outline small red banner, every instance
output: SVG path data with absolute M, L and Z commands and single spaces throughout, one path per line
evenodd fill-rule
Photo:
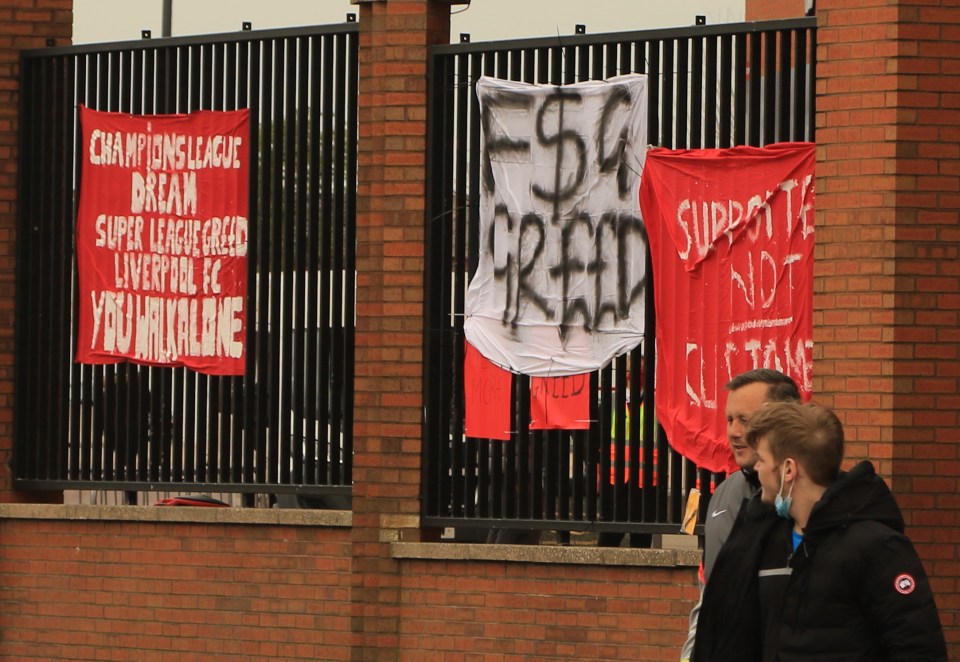
M 530 429 L 563 429 L 567 430 L 580 429 L 589 429 L 590 377 L 589 373 L 560 377 L 531 377 Z
M 509 440 L 511 423 L 510 408 L 512 384 L 512 374 L 496 365 L 484 357 L 470 344 L 465 341 L 464 374 L 465 408 L 465 434 L 469 437 L 503 440 Z

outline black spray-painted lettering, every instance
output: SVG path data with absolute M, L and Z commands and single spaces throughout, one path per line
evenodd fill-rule
M 482 161 L 483 182 L 486 189 L 491 192 L 495 191 L 496 185 L 491 164 L 491 155 L 520 152 L 527 154 L 530 149 L 530 141 L 522 139 L 516 139 L 500 134 L 496 134 L 493 130 L 492 118 L 493 110 L 497 108 L 528 111 L 533 102 L 531 98 L 525 95 L 515 94 L 505 92 L 496 96 L 492 96 L 485 100 L 481 115 L 481 122 L 485 140 Z
M 618 192 L 621 199 L 625 199 L 630 192 L 629 177 L 631 173 L 629 166 L 626 162 L 624 155 L 628 140 L 627 125 L 622 125 L 613 150 L 608 154 L 606 150 L 606 136 L 617 110 L 622 106 L 630 107 L 632 100 L 628 87 L 616 85 L 604 105 L 597 132 L 598 160 L 601 172 L 617 171 Z
M 548 224 L 538 214 L 528 213 L 519 220 L 519 231 L 514 235 L 515 222 L 505 205 L 497 204 L 495 212 L 495 222 L 490 225 L 486 242 L 491 255 L 495 255 L 494 278 L 505 290 L 503 321 L 515 327 L 525 318 L 525 301 L 532 303 L 547 320 L 556 320 L 557 313 L 547 297 L 538 293 L 530 277 L 537 272 L 547 272 L 552 282 L 560 282 L 560 332 L 563 339 L 577 324 L 589 333 L 599 327 L 604 317 L 611 316 L 614 323 L 629 317 L 631 307 L 642 298 L 646 288 L 646 274 L 634 278 L 635 265 L 631 264 L 631 248 L 638 244 L 645 250 L 648 238 L 642 220 L 628 213 L 609 212 L 603 215 L 595 227 L 590 216 L 575 210 L 560 231 L 560 250 L 555 264 L 544 264 L 545 244 L 550 234 Z M 611 266 L 605 255 L 611 255 L 616 253 L 615 290 L 605 286 L 610 280 L 604 278 Z M 592 287 L 576 287 L 577 275 L 589 275 Z M 515 287 L 513 278 L 515 263 L 517 274 Z M 502 253 L 495 254 L 496 247 L 502 248 Z
M 631 125 L 636 100 L 626 85 L 613 85 L 598 100 L 561 86 L 538 98 L 507 91 L 483 97 L 481 120 L 484 135 L 481 186 L 493 214 L 482 241 L 492 261 L 493 281 L 497 284 L 499 317 L 517 335 L 524 324 L 550 323 L 558 327 L 562 343 L 577 329 L 591 334 L 631 318 L 631 310 L 644 295 L 647 283 L 644 266 L 647 244 L 646 230 L 635 208 L 637 172 L 627 161 L 632 141 Z M 516 207 L 526 191 L 532 210 Z M 504 166 L 505 180 L 495 181 L 495 166 Z M 514 177 L 527 166 L 526 176 Z M 519 128 L 508 129 L 511 118 Z M 535 110 L 533 120 L 526 119 Z
M 589 385 L 589 374 L 578 374 L 550 379 L 534 379 L 531 384 L 531 399 L 543 399 L 548 397 L 554 399 L 568 399 L 580 395 Z
M 619 215 L 617 223 L 618 287 L 618 294 L 619 314 L 621 318 L 626 318 L 633 303 L 641 299 L 646 288 L 646 275 L 634 284 L 627 281 L 628 265 L 631 252 L 630 247 L 631 242 L 636 240 L 632 235 L 638 235 L 643 247 L 648 245 L 646 230 L 640 218 L 631 216 Z
M 494 278 L 499 281 L 505 281 L 506 300 L 503 313 L 502 322 L 509 323 L 509 313 L 513 299 L 513 268 L 513 254 L 508 252 L 504 264 L 500 267 L 494 261 Z M 490 255 L 495 256 L 495 248 L 496 226 L 499 219 L 503 219 L 508 233 L 513 233 L 513 222 L 505 204 L 498 204 L 495 208 L 493 222 L 490 227 L 490 231 L 488 235 L 488 250 Z
M 552 190 L 546 189 L 534 182 L 531 189 L 535 196 L 553 204 L 552 222 L 559 223 L 561 214 L 561 203 L 572 198 L 576 194 L 584 179 L 586 168 L 586 145 L 584 140 L 575 130 L 564 128 L 564 110 L 567 103 L 579 103 L 583 100 L 580 94 L 557 88 L 555 92 L 547 96 L 537 113 L 536 124 L 536 134 L 541 146 L 555 148 L 556 154 L 554 161 L 554 181 Z M 572 143 L 575 151 L 576 173 L 572 181 L 563 182 L 564 161 L 568 154 L 565 146 L 568 141 Z M 544 129 L 544 118 L 555 104 L 557 108 L 557 132 L 548 136 Z
M 565 223 L 561 233 L 561 261 L 550 269 L 550 275 L 555 279 L 560 278 L 563 306 L 560 329 L 561 339 L 565 339 L 576 319 L 580 319 L 584 330 L 589 333 L 592 329 L 592 317 L 585 297 L 572 295 L 571 278 L 577 274 L 585 272 L 587 267 L 586 262 L 573 253 L 580 246 L 585 248 L 590 245 L 594 230 L 588 215 L 579 213 Z M 582 230 L 586 236 L 585 240 L 577 241 L 575 235 L 578 230 Z
M 540 309 L 547 319 L 553 320 L 556 312 L 549 304 L 546 299 L 538 294 L 529 282 L 530 277 L 544 248 L 546 233 L 543 220 L 539 215 L 532 213 L 526 213 L 521 220 L 518 245 L 518 278 L 515 313 L 511 323 L 516 326 L 520 318 L 522 307 L 522 300 L 524 296 Z M 524 262 L 524 246 L 529 243 L 526 234 L 532 230 L 538 234 L 531 254 L 526 262 Z

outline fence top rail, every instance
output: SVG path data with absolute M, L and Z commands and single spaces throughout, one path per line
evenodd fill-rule
M 68 55 L 79 55 L 91 53 L 106 53 L 136 50 L 157 50 L 174 47 L 201 45 L 217 45 L 266 40 L 291 37 L 305 37 L 330 34 L 359 33 L 359 26 L 355 21 L 334 24 L 255 30 L 248 30 L 175 37 L 155 37 L 113 42 L 107 42 L 66 46 L 59 46 L 24 50 L 20 53 L 23 59 Z
M 664 28 L 624 32 L 613 32 L 589 34 L 563 35 L 526 39 L 474 42 L 463 42 L 433 46 L 430 51 L 434 55 L 450 55 L 479 52 L 502 51 L 525 49 L 601 45 L 624 42 L 661 40 L 682 37 L 707 36 L 712 37 L 738 34 L 764 32 L 774 30 L 797 30 L 817 28 L 816 16 L 792 19 Z

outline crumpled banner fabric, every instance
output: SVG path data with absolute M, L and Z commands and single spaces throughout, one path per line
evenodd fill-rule
M 512 413 L 511 401 L 513 373 L 499 367 L 486 359 L 469 343 L 465 341 L 464 368 L 464 429 L 466 437 L 481 438 L 508 441 L 511 437 Z M 532 377 L 530 387 L 530 417 L 529 430 L 581 429 L 590 429 L 590 374 L 572 376 L 549 378 Z
M 654 275 L 654 297 L 657 325 L 656 414 L 673 448 L 702 467 L 716 472 L 737 469 L 726 438 L 724 386 L 733 376 L 757 367 L 775 368 L 794 378 L 806 400 L 812 391 L 812 318 L 814 222 L 814 145 L 809 143 L 780 143 L 761 148 L 745 147 L 711 150 L 649 150 L 640 191 L 640 202 L 648 229 Z
M 94 111 L 81 105 L 82 160 L 76 241 L 79 297 L 76 362 L 91 364 L 110 364 L 126 360 L 151 366 L 184 366 L 209 375 L 243 375 L 246 361 L 247 253 L 249 190 L 249 111 L 200 111 L 184 115 L 135 115 Z
M 640 343 L 644 329 L 646 234 L 640 214 L 638 196 L 647 132 L 647 76 L 632 74 L 607 80 L 563 86 L 541 86 L 482 77 L 477 84 L 482 124 L 479 263 L 466 295 L 464 331 L 468 341 L 489 360 L 516 373 L 544 377 L 568 376 L 594 371 Z

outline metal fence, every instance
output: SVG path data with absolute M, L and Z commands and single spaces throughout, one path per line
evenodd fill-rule
M 629 73 L 649 75 L 649 144 L 672 148 L 709 148 L 813 140 L 815 18 L 785 21 L 477 44 L 464 43 L 433 48 L 431 58 L 425 346 L 425 412 L 422 491 L 424 522 L 431 526 L 599 532 L 616 535 L 629 531 L 639 542 L 652 533 L 677 532 L 689 490 L 699 486 L 706 500 L 722 475 L 713 476 L 672 451 L 654 417 L 655 320 L 651 297 L 647 297 L 646 338 L 639 348 L 588 377 L 592 396 L 589 431 L 529 431 L 529 399 L 530 379 L 514 378 L 512 435 L 508 442 L 465 437 L 463 424 L 464 294 L 477 264 L 480 176 L 480 120 L 475 85 L 481 75 L 531 83 L 559 85 Z
M 22 56 L 16 355 L 15 482 L 19 488 L 214 491 L 252 494 L 350 495 L 355 288 L 355 226 L 358 47 L 356 23 L 340 25 L 30 51 Z M 74 237 L 80 170 L 78 104 L 101 110 L 146 115 L 246 108 L 251 110 L 251 149 L 247 348 L 247 363 L 244 377 L 212 377 L 186 370 L 132 365 L 95 366 L 74 364 L 77 295 Z

